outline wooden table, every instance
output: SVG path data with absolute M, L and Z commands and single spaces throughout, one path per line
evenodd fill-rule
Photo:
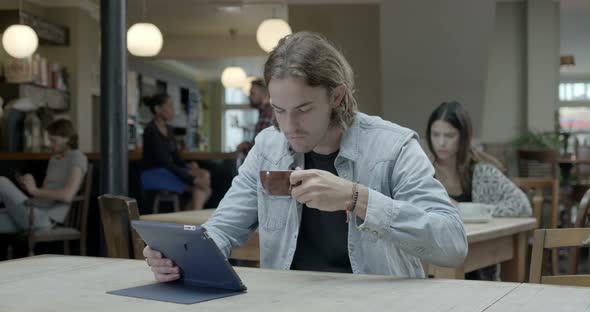
M 536 220 L 532 218 L 493 218 L 489 223 L 473 224 L 464 224 L 469 244 L 469 253 L 463 266 L 458 268 L 445 268 L 428 265 L 428 274 L 438 278 L 463 278 L 465 272 L 469 272 L 495 264 L 502 263 L 502 279 L 508 281 L 523 282 L 525 278 L 526 268 L 527 234 L 537 227 Z M 186 224 L 201 225 L 210 217 L 214 209 L 197 211 L 187 211 L 172 213 L 155 214 L 141 216 L 141 220 L 146 220 Z M 239 259 L 253 260 L 258 261 L 259 249 L 258 233 L 256 231 L 246 244 L 232 253 L 232 258 Z
M 201 225 L 205 223 L 213 213 L 216 209 L 202 209 L 204 210 L 190 211 L 184 211 L 169 213 L 152 214 L 146 215 L 141 215 L 140 218 L 141 220 L 154 221 L 184 224 L 197 225 Z
M 589 288 L 474 281 L 434 279 L 396 279 L 392 277 L 312 272 L 267 270 L 236 267 L 237 272 L 249 290 L 246 294 L 190 305 L 182 305 L 106 294 L 107 291 L 153 283 L 153 275 L 143 261 L 122 259 L 67 256 L 41 256 L 17 260 L 0 262 L 0 311 L 140 311 L 144 312 L 191 311 L 394 311 L 500 311 L 504 312 L 517 311 L 584 311 L 590 304 Z
M 463 266 L 456 268 L 446 268 L 429 265 L 428 270 L 429 274 L 437 278 L 455 278 L 460 279 L 464 278 L 464 273 L 469 272 L 492 265 L 501 263 L 501 273 L 503 281 L 521 282 L 525 282 L 526 270 L 527 240 L 529 232 L 537 228 L 537 223 L 535 218 L 493 218 L 489 223 L 471 224 L 464 224 L 469 246 L 469 251 Z

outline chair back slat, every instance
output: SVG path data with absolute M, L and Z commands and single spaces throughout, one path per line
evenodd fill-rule
M 92 189 L 94 174 L 94 167 L 92 163 L 89 163 L 88 166 L 84 185 L 83 186 L 81 194 L 82 198 L 82 202 L 78 203 L 82 206 L 81 212 L 77 220 L 80 231 L 84 239 L 86 239 L 87 227 L 88 217 L 90 204 L 92 193 Z
M 143 259 L 142 251 L 143 249 L 143 242 L 131 227 L 130 221 L 139 219 L 137 203 L 134 199 L 126 197 L 106 194 L 99 197 L 99 201 L 100 213 L 103 226 L 107 250 L 107 256 L 115 258 L 129 258 L 129 238 L 128 234 L 130 229 L 132 238 L 134 256 L 138 259 Z
M 549 249 L 569 247 L 576 247 L 587 246 L 590 242 L 590 228 L 570 228 L 568 229 L 548 229 L 536 230 L 534 234 L 534 240 L 531 258 L 531 264 L 529 278 L 529 283 L 540 283 L 560 285 L 581 286 L 590 287 L 590 275 L 562 275 L 544 276 L 542 274 L 544 249 Z
M 590 189 L 585 192 L 582 198 L 578 207 L 578 211 L 574 225 L 574 228 L 582 228 L 587 227 L 588 212 L 590 205 Z M 578 269 L 579 257 L 579 247 L 573 247 L 569 248 L 568 255 L 568 274 L 572 275 L 577 274 Z M 590 260 L 588 266 L 588 270 L 590 273 Z
M 131 228 L 131 231 L 133 243 L 134 258 L 143 260 L 144 258 L 143 254 L 143 250 L 145 246 L 144 242 L 135 230 Z M 133 200 L 128 202 L 128 206 L 129 220 L 130 222 L 134 220 L 139 220 L 139 211 L 137 201 Z
M 577 286 L 586 287 L 590 286 L 590 275 L 583 274 L 585 275 L 570 275 L 548 276 L 541 276 L 541 284 L 561 285 L 564 286 Z
M 512 180 L 518 187 L 522 189 L 529 198 L 533 211 L 533 215 L 537 220 L 540 227 L 557 228 L 557 221 L 559 205 L 559 183 L 557 179 L 546 177 L 517 177 Z M 550 204 L 550 219 L 548 222 L 544 222 L 543 217 L 543 205 L 549 198 L 551 199 Z M 545 227 L 544 224 L 548 224 Z

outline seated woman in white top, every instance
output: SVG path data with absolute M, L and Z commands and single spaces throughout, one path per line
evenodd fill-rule
M 532 210 L 527 195 L 508 179 L 498 168 L 502 165 L 491 156 L 476 150 L 471 146 L 472 132 L 471 122 L 467 112 L 459 102 L 444 102 L 431 115 L 428 122 L 426 137 L 429 149 L 434 158 L 433 163 L 435 170 L 435 177 L 443 184 L 454 203 L 461 202 L 474 202 L 494 205 L 495 209 L 491 213 L 497 217 L 520 217 L 531 216 Z
M 70 205 L 78 190 L 86 173 L 88 162 L 86 156 L 78 150 L 78 136 L 70 120 L 60 119 L 51 123 L 47 128 L 52 156 L 49 162 L 45 179 L 42 185 L 38 187 L 32 174 L 17 176 L 17 181 L 27 194 L 23 192 L 6 177 L 0 177 L 0 201 L 8 208 L 0 213 L 0 233 L 15 233 L 28 230 L 30 210 L 34 210 L 34 220 L 33 225 L 34 229 L 50 228 L 57 224 L 63 223 L 69 211 Z
M 498 169 L 502 164 L 491 156 L 473 149 L 471 144 L 472 134 L 471 122 L 467 112 L 459 102 L 446 102 L 439 105 L 432 113 L 428 121 L 426 135 L 429 150 L 433 156 L 433 163 L 435 170 L 435 177 L 443 184 L 454 204 L 461 202 L 472 202 L 489 204 L 494 207 L 492 215 L 496 217 L 526 217 L 532 215 L 532 209 L 526 194 L 513 183 Z M 466 278 L 493 280 L 498 279 L 498 271 L 495 266 L 474 272 Z

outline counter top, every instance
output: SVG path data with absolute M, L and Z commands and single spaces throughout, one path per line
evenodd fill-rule
M 238 153 L 204 152 L 181 152 L 181 157 L 186 160 L 231 160 L 237 158 Z M 50 160 L 51 154 L 46 152 L 34 153 L 0 152 L 0 160 Z M 92 152 L 90 153 L 85 153 L 90 161 L 95 161 L 100 159 L 100 153 L 96 152 Z M 128 156 L 130 160 L 141 160 L 141 152 L 129 152 Z

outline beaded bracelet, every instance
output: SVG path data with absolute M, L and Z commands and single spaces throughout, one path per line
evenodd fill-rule
M 346 223 L 349 223 L 352 213 L 355 209 L 358 201 L 359 192 L 358 191 L 358 183 L 353 183 L 352 190 L 352 202 L 350 206 L 346 208 Z

